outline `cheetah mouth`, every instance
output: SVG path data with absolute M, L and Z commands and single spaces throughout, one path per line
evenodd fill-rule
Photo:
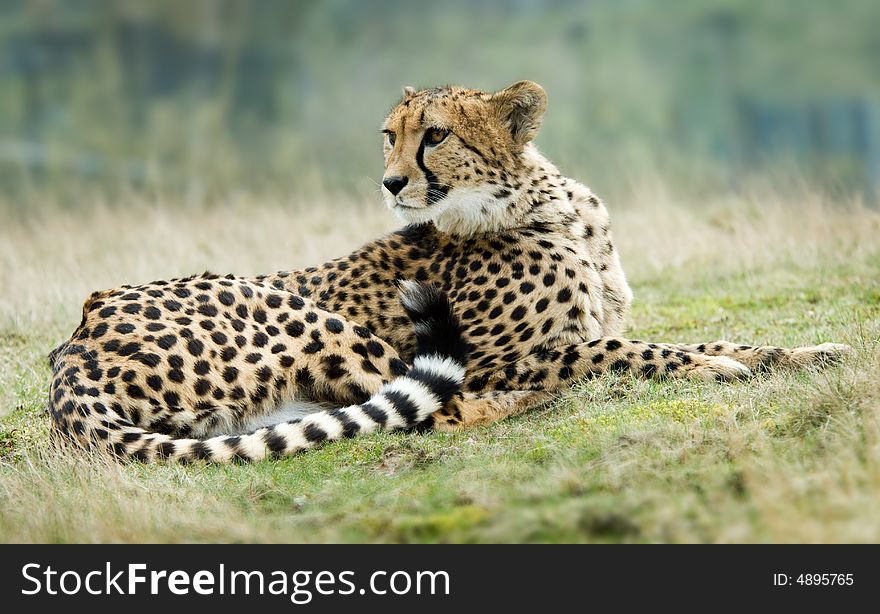
M 395 208 L 410 210 L 420 210 L 426 207 L 421 206 L 417 206 L 407 205 L 398 200 L 395 200 L 394 205 Z

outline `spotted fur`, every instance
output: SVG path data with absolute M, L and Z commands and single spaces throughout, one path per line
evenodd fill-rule
M 57 430 L 80 442 L 101 444 L 126 457 L 225 460 L 291 453 L 331 439 L 382 429 L 428 426 L 447 429 L 489 422 L 528 409 L 582 379 L 620 371 L 640 377 L 684 377 L 715 380 L 739 379 L 766 368 L 811 366 L 839 358 L 849 348 L 836 344 L 791 349 L 728 343 L 668 344 L 627 339 L 622 335 L 632 297 L 613 241 L 607 207 L 585 185 L 564 176 L 532 145 L 548 102 L 543 88 L 531 82 L 519 82 L 495 94 L 452 86 L 418 91 L 408 88 L 383 125 L 385 165 L 383 196 L 387 205 L 408 226 L 322 266 L 251 278 L 209 275 L 94 293 L 85 303 L 83 321 L 71 340 L 54 352 L 50 407 Z M 300 416 L 288 409 L 301 401 L 329 407 Z
M 447 404 L 460 389 L 464 377 L 467 352 L 459 323 L 445 295 L 435 288 L 411 282 L 401 287 L 401 302 L 416 326 L 417 351 L 411 368 L 399 360 L 365 328 L 348 324 L 314 307 L 311 301 L 244 280 L 208 275 L 95 294 L 86 303 L 82 322 L 74 338 L 51 355 L 54 373 L 50 406 L 55 425 L 64 435 L 86 443 L 103 445 L 119 456 L 147 460 L 247 461 L 295 453 L 335 439 L 376 431 L 415 427 Z M 363 399 L 357 404 L 320 411 L 237 435 L 228 434 L 283 403 L 307 387 L 318 397 L 337 401 Z M 349 365 L 339 352 L 342 346 L 365 357 L 355 366 Z M 172 319 L 157 315 L 169 312 L 182 314 Z

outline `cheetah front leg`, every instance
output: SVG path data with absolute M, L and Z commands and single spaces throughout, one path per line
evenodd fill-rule
M 737 361 L 756 371 L 766 371 L 772 368 L 785 368 L 796 369 L 833 364 L 840 361 L 844 356 L 852 351 L 851 347 L 843 344 L 825 343 L 814 346 L 805 346 L 794 348 L 786 348 L 771 346 L 755 346 L 736 344 L 722 340 L 710 343 L 696 344 L 660 344 L 661 347 L 676 351 L 683 351 L 693 354 L 728 357 Z
M 587 342 L 551 348 L 542 348 L 501 369 L 470 373 L 464 388 L 466 392 L 478 393 L 495 390 L 500 391 L 520 390 L 543 391 L 556 391 L 566 388 L 579 379 L 597 376 L 607 372 L 629 372 L 641 377 L 680 377 L 716 381 L 729 381 L 749 377 L 752 373 L 747 366 L 726 356 L 713 356 L 674 349 L 657 344 L 614 337 L 606 337 Z
M 746 366 L 727 357 L 696 354 L 655 344 L 619 338 L 603 338 L 590 342 L 540 350 L 497 370 L 471 373 L 464 387 L 469 390 L 432 415 L 432 427 L 438 430 L 447 431 L 483 425 L 511 416 L 523 413 L 553 398 L 555 393 L 566 388 L 579 379 L 597 376 L 605 372 L 630 372 L 643 377 L 658 377 L 667 376 L 726 381 L 750 376 L 750 371 Z

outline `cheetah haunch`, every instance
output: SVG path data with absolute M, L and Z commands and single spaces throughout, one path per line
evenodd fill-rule
M 94 293 L 84 305 L 82 322 L 70 340 L 54 351 L 49 407 L 56 431 L 81 443 L 101 446 L 124 458 L 213 461 L 248 460 L 293 453 L 330 440 L 383 429 L 429 427 L 446 429 L 481 424 L 527 410 L 577 381 L 609 371 L 630 372 L 638 376 L 732 380 L 771 366 L 801 367 L 837 357 L 848 348 L 834 343 L 794 349 L 715 342 L 700 344 L 649 343 L 621 338 L 632 296 L 613 243 L 606 207 L 586 186 L 563 176 L 532 144 L 546 107 L 546 92 L 537 84 L 522 81 L 494 94 L 451 86 L 418 91 L 409 88 L 384 122 L 384 201 L 408 226 L 320 267 L 249 278 L 209 274 Z

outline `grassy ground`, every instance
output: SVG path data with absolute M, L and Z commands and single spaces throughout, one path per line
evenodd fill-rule
M 48 448 L 48 421 L 43 411 L 48 375 L 45 353 L 77 326 L 82 299 L 93 289 L 210 269 L 247 274 L 304 266 L 343 252 L 395 225 L 378 204 L 331 208 L 327 202 L 255 202 L 233 198 L 209 211 L 198 205 L 132 196 L 113 208 L 93 204 L 83 216 L 47 206 L 26 216 L 4 214 L 0 241 L 0 540 L 18 542 L 401 541 L 863 542 L 880 540 L 880 215 L 876 210 L 804 197 L 781 202 L 767 194 L 684 204 L 655 187 L 623 206 L 611 205 L 617 240 L 636 295 L 630 335 L 652 341 L 708 341 L 718 339 L 789 345 L 834 341 L 852 344 L 857 352 L 841 366 L 823 372 L 778 373 L 731 385 L 611 378 L 580 385 L 554 403 L 519 418 L 457 434 L 385 434 L 337 443 L 291 459 L 232 467 L 119 465 Z

